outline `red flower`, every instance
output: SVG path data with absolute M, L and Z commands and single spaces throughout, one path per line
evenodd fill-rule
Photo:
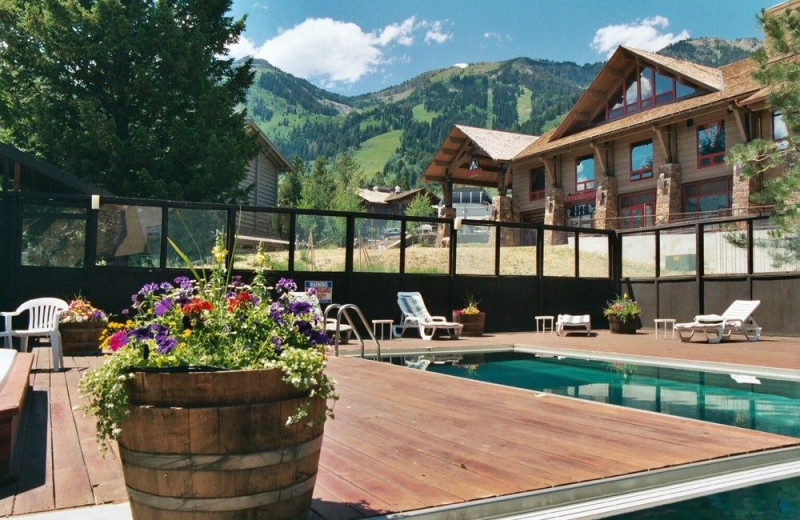
M 213 309 L 213 305 L 208 301 L 204 299 L 198 298 L 193 298 L 189 302 L 183 305 L 182 310 L 184 314 L 200 313 L 203 311 L 209 311 Z
M 256 303 L 255 296 L 250 293 L 246 292 L 240 292 L 231 297 L 228 298 L 228 304 L 227 309 L 229 312 L 233 312 L 241 306 L 245 306 Z

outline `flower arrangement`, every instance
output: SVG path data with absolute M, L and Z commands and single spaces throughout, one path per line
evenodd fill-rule
M 457 316 L 462 315 L 472 315 L 480 313 L 479 305 L 480 301 L 474 299 L 473 295 L 467 296 L 465 307 L 458 309 L 453 309 L 453 315 Z
M 642 311 L 640 306 L 637 301 L 633 300 L 626 293 L 621 296 L 616 296 L 614 300 L 608 301 L 603 313 L 607 318 L 615 318 L 621 323 L 627 323 L 638 319 Z
M 108 315 L 103 311 L 93 306 L 90 301 L 82 297 L 78 296 L 70 301 L 68 309 L 61 314 L 60 323 L 88 323 L 103 325 L 108 322 Z
M 147 284 L 131 297 L 133 313 L 125 324 L 112 322 L 101 346 L 112 353 L 103 365 L 85 375 L 80 382 L 81 393 L 88 399 L 83 409 L 97 418 L 97 435 L 101 448 L 105 449 L 108 440 L 119 438 L 122 422 L 130 409 L 125 385 L 137 370 L 206 368 L 227 370 L 278 369 L 283 372 L 283 380 L 314 397 L 335 400 L 334 381 L 325 374 L 325 352 L 330 340 L 325 333 L 323 317 L 316 314 L 308 302 L 289 300 L 287 294 L 297 288 L 292 280 L 280 279 L 274 288 L 266 286 L 264 261 L 257 260 L 256 273 L 253 282 L 249 285 L 234 277 L 231 281 L 226 263 L 227 254 L 219 234 L 214 248 L 210 276 L 178 277 L 172 282 Z M 308 416 L 308 407 L 301 406 L 286 424 L 294 424 Z M 332 417 L 332 404 L 326 414 Z M 265 259 L 260 250 L 256 258 Z

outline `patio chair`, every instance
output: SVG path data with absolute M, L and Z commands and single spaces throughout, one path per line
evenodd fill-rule
M 52 354 L 54 371 L 59 371 L 63 366 L 63 355 L 61 343 L 61 335 L 59 331 L 59 321 L 61 314 L 69 308 L 68 303 L 62 299 L 45 297 L 33 299 L 25 302 L 12 312 L 0 312 L 4 319 L 4 330 L 0 333 L 0 337 L 4 338 L 4 348 L 10 348 L 14 345 L 12 338 L 16 337 L 20 339 L 20 352 L 28 352 L 28 337 L 49 337 Z M 26 329 L 13 329 L 13 318 L 28 312 L 28 325 Z
M 696 316 L 692 322 L 681 323 L 675 324 L 674 328 L 683 342 L 688 342 L 695 333 L 705 333 L 707 343 L 720 343 L 724 338 L 728 338 L 734 333 L 744 335 L 749 341 L 754 342 L 759 340 L 762 329 L 755 321 L 752 315 L 760 304 L 760 300 L 736 300 L 720 315 L 713 314 Z
M 317 297 L 306 292 L 297 291 L 289 293 L 289 299 L 293 301 L 306 301 L 310 303 L 314 312 L 322 318 L 324 314 L 319 301 Z M 350 340 L 352 336 L 352 326 L 339 322 L 339 344 L 347 344 Z M 334 318 L 327 318 L 325 325 L 326 332 L 333 337 L 337 329 L 337 320 Z
M 559 314 L 556 323 L 556 333 L 559 337 L 563 333 L 569 332 L 564 329 L 571 329 L 575 328 L 580 329 L 584 329 L 588 337 L 591 333 L 591 328 L 590 315 L 588 314 L 581 315 Z
M 393 337 L 400 337 L 410 328 L 419 330 L 420 335 L 423 340 L 431 340 L 437 330 L 446 330 L 452 339 L 459 339 L 463 327 L 462 323 L 448 322 L 444 316 L 431 316 L 426 307 L 420 292 L 398 292 L 397 301 L 402 313 L 401 324 L 393 326 Z

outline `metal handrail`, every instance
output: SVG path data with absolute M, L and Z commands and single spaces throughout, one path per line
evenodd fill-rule
M 327 306 L 324 312 L 324 319 L 327 321 L 329 313 L 336 309 L 336 325 L 334 339 L 334 353 L 337 358 L 339 355 L 340 332 L 342 317 L 344 317 L 356 336 L 360 344 L 361 350 L 361 357 L 365 358 L 365 347 L 364 342 L 348 311 L 353 310 L 356 312 L 368 334 L 375 343 L 377 347 L 377 356 L 380 361 L 381 357 L 381 347 L 380 343 L 374 334 L 362 312 L 359 307 L 354 304 L 340 304 L 332 303 Z

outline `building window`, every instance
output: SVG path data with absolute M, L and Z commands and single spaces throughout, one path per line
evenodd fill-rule
M 530 193 L 529 200 L 532 201 L 540 200 L 545 198 L 545 167 L 539 167 L 530 170 Z
M 592 228 L 593 226 L 596 207 L 594 202 L 591 203 L 577 204 L 567 208 L 568 226 L 582 228 Z
M 630 175 L 630 180 L 634 181 L 653 177 L 653 145 L 652 140 L 636 143 L 631 146 L 630 161 L 631 172 Z
M 729 215 L 732 202 L 731 191 L 731 177 L 698 182 L 684 185 L 683 190 L 683 205 L 682 212 L 690 214 L 704 214 L 709 217 Z
M 724 163 L 725 151 L 725 134 L 724 121 L 719 120 L 703 124 L 697 126 L 697 147 L 698 151 L 697 162 L 698 168 L 708 167 Z
M 594 162 L 594 158 L 592 154 L 587 156 L 581 157 L 576 160 L 576 191 L 578 192 L 596 189 Z
M 784 120 L 781 112 L 777 111 L 773 112 L 772 121 L 772 139 L 776 144 L 776 145 L 779 150 L 785 150 L 788 146 L 788 129 Z
M 696 87 L 684 83 L 671 76 L 665 74 L 647 66 L 637 66 L 613 92 L 606 104 L 605 111 L 601 112 L 595 120 L 596 123 L 614 119 L 646 109 L 704 92 Z
M 619 229 L 630 229 L 646 227 L 654 225 L 655 208 L 656 195 L 654 191 L 619 195 L 619 212 L 620 216 Z

